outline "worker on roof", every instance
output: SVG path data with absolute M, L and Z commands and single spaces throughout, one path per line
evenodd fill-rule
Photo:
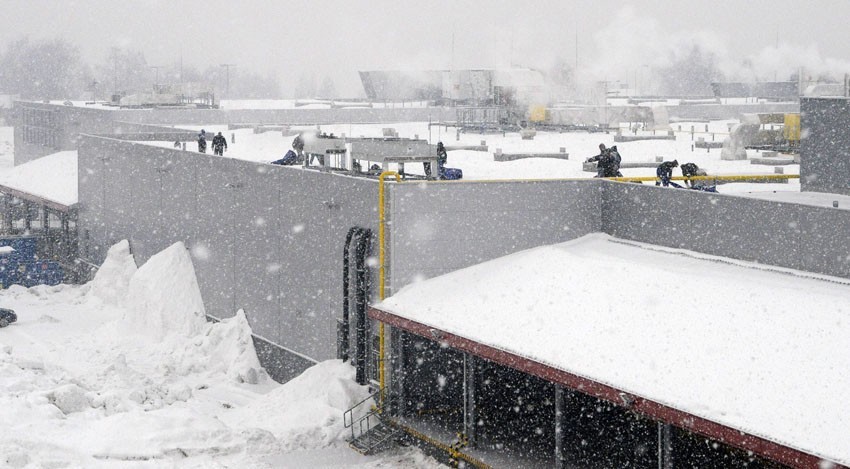
M 710 192 L 717 192 L 716 187 L 716 182 L 712 185 L 710 181 L 704 180 L 694 180 L 689 178 L 696 176 L 707 176 L 707 172 L 703 169 L 699 168 L 695 163 L 686 163 L 681 165 L 682 176 L 685 177 L 685 186 L 692 189 L 700 190 Z
M 656 174 L 657 178 L 656 182 L 656 186 L 660 185 L 664 187 L 672 186 L 678 188 L 682 188 L 682 186 L 676 183 L 671 181 L 673 168 L 678 167 L 679 165 L 678 161 L 674 159 L 673 161 L 666 161 L 657 166 Z
M 212 143 L 213 150 L 215 155 L 222 156 L 223 152 L 227 150 L 227 144 L 226 139 L 221 132 L 217 132 L 219 133 L 213 138 Z
M 437 155 L 437 179 L 444 179 L 445 165 L 447 162 L 447 152 L 442 142 L 441 141 L 437 143 L 436 151 Z M 432 178 L 432 170 L 430 162 L 423 162 L 424 171 L 427 178 Z
M 206 135 L 205 130 L 202 129 L 199 135 L 198 136 L 198 151 L 201 153 L 205 153 L 206 151 L 207 144 L 206 139 Z
M 606 148 L 605 144 L 600 142 L 599 147 L 600 153 L 597 155 L 586 159 L 585 162 L 597 162 L 597 177 L 621 177 L 622 175 L 619 171 L 621 157 L 615 145 L 610 148 Z

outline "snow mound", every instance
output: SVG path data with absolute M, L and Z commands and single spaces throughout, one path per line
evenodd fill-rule
M 86 390 L 75 384 L 68 384 L 59 387 L 48 393 L 47 397 L 49 402 L 56 406 L 66 415 L 71 413 L 78 412 L 91 408 L 89 400 L 86 394 Z
M 109 249 L 105 260 L 90 283 L 89 295 L 98 298 L 104 303 L 118 306 L 122 305 L 127 295 L 131 279 L 138 269 L 133 256 L 130 252 L 128 240 L 122 240 L 114 245 Z
M 238 453 L 245 445 L 224 425 L 213 416 L 208 416 L 186 409 L 172 409 L 167 413 L 156 411 L 147 412 L 139 410 L 112 415 L 89 423 L 80 433 L 69 438 L 69 443 L 100 460 L 110 460 L 115 463 L 151 460 L 165 460 L 157 465 L 162 468 L 164 462 L 171 459 L 176 460 L 191 456 L 211 456 Z
M 130 279 L 124 321 L 136 330 L 141 331 L 161 340 L 171 334 L 190 337 L 201 333 L 206 325 L 205 311 L 197 280 L 189 253 L 182 242 L 178 242 L 151 257 Z
M 209 324 L 204 334 L 197 337 L 178 354 L 177 372 L 182 375 L 205 370 L 225 373 L 232 381 L 254 384 L 267 380 L 267 376 L 260 364 L 253 343 L 252 332 L 244 312 L 241 308 L 235 316 L 216 323 Z
M 355 369 L 350 365 L 339 360 L 330 360 L 316 364 L 300 375 L 254 401 L 226 416 L 232 425 L 247 428 L 261 428 L 272 432 L 286 449 L 299 449 L 325 447 L 341 439 L 345 434 L 343 422 L 343 412 L 368 396 L 368 388 L 357 384 L 354 380 Z

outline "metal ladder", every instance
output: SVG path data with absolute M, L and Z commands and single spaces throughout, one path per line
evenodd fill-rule
M 351 408 L 344 412 L 344 422 L 345 428 L 351 428 L 350 446 L 357 451 L 365 455 L 375 454 L 391 447 L 395 439 L 402 431 L 387 420 L 381 416 L 392 404 L 394 398 L 382 389 L 380 389 L 358 403 Z M 368 412 L 356 419 L 355 413 L 363 410 L 368 406 Z

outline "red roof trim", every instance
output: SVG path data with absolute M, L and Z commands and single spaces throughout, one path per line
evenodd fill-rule
M 552 382 L 594 397 L 600 398 L 644 415 L 711 438 L 738 448 L 752 452 L 766 458 L 795 468 L 816 469 L 822 468 L 822 458 L 780 444 L 688 413 L 641 397 L 632 395 L 607 385 L 486 345 L 470 340 L 382 310 L 370 307 L 368 311 L 369 317 L 394 327 L 446 344 L 451 347 Z M 848 467 L 841 465 L 832 465 L 835 469 Z

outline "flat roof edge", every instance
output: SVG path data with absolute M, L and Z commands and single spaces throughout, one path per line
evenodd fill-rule
M 46 206 L 52 209 L 62 212 L 69 212 L 77 207 L 78 203 L 68 205 L 34 194 L 2 184 L 0 184 L 0 193 L 4 193 L 15 197 Z
M 563 386 L 582 393 L 608 401 L 614 404 L 650 417 L 754 453 L 766 458 L 792 467 L 818 469 L 823 467 L 824 458 L 754 435 L 618 389 L 612 386 L 601 383 L 510 352 L 493 347 L 370 306 L 367 315 L 373 319 L 423 337 L 444 343 L 451 347 Z M 849 467 L 835 463 L 830 467 L 847 469 Z

